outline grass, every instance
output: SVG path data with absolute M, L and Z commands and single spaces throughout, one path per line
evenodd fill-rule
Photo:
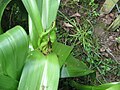
M 90 75 L 75 79 L 76 80 L 77 80 L 81 83 L 85 84 L 96 85 L 106 83 L 110 81 L 107 78 L 108 76 L 113 74 L 116 75 L 113 73 L 111 73 L 111 71 L 116 72 L 118 66 L 116 62 L 109 57 L 107 57 L 103 56 L 100 52 L 100 47 L 101 49 L 99 38 L 95 37 L 94 32 L 94 25 L 95 27 L 97 20 L 96 22 L 98 15 L 99 17 L 98 8 L 98 4 L 96 4 L 91 0 L 90 2 L 86 3 L 85 1 L 81 2 L 68 1 L 67 4 L 62 3 L 61 6 L 60 10 L 58 13 L 58 18 L 57 22 L 58 26 L 58 35 L 57 33 L 58 41 L 59 41 L 65 44 L 74 46 L 73 55 L 77 58 L 84 61 L 89 67 L 91 69 L 95 71 L 92 75 L 91 73 Z M 74 27 L 68 28 L 64 27 L 63 23 L 65 23 L 63 22 L 71 24 Z M 77 18 L 77 17 L 74 18 L 70 16 L 77 12 L 81 15 L 81 16 Z M 77 8 L 80 7 L 82 8 Z M 72 13 L 70 12 L 73 11 Z M 79 4 L 80 3 L 82 4 Z M 79 21 L 81 22 L 78 22 Z M 62 23 L 59 23 L 60 22 Z M 68 80 L 69 82 L 69 79 Z

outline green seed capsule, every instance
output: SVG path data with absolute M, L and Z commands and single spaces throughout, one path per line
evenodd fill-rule
M 51 31 L 53 32 L 50 32 L 50 41 L 53 43 L 56 39 L 56 28 L 53 28 L 55 29 Z

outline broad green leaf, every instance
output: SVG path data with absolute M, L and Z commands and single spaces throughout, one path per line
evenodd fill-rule
M 111 11 L 119 0 L 105 0 L 105 1 L 102 7 L 101 6 L 100 14 L 102 15 L 103 14 L 107 14 L 111 12 Z
M 43 82 L 41 83 L 45 86 L 47 86 L 47 89 L 45 90 L 58 90 L 58 85 L 60 72 L 60 68 L 58 58 L 56 54 L 54 53 L 50 53 L 52 54 L 47 55 L 47 59 L 48 61 L 46 63 L 46 70 L 43 75 L 44 79 L 43 77 Z M 48 80 L 46 84 L 46 82 L 47 78 Z
M 38 34 L 40 34 L 43 30 L 41 21 L 40 14 L 37 4 L 35 0 L 22 0 L 23 3 L 28 13 L 35 28 Z
M 70 85 L 76 89 L 77 90 L 95 90 L 91 88 L 93 87 L 92 86 L 82 85 L 74 81 L 72 81 L 71 80 Z
M 120 85 L 120 82 L 111 82 L 113 83 L 108 83 L 97 86 L 97 88 L 107 89 L 112 87 L 116 85 Z
M 34 49 L 38 48 L 38 39 L 42 31 L 44 31 L 52 26 L 52 22 L 54 22 L 56 18 L 57 12 L 60 2 L 60 0 L 22 0 L 22 1 L 24 4 L 28 12 L 29 16 L 29 26 L 30 38 L 33 45 Z
M 74 81 L 71 81 L 70 84 L 71 86 L 76 88 L 78 90 L 120 90 L 120 82 L 116 82 L 104 84 L 98 86 L 94 86 L 82 85 Z
M 19 85 L 18 90 L 57 90 L 59 79 L 59 75 L 60 69 L 57 57 L 54 53 L 52 53 L 46 56 L 43 55 L 40 51 L 36 50 L 34 51 L 32 51 L 29 55 L 27 59 L 27 61 L 23 70 Z
M 6 6 L 7 6 L 7 4 L 12 0 L 0 0 L 0 35 L 2 33 L 1 22 L 2 16 Z
M 18 26 L 15 27 L 11 29 L 7 32 L 1 35 L 0 36 L 0 74 L 4 75 L 4 74 L 17 80 L 18 80 L 22 70 L 25 60 L 26 56 L 27 56 L 28 48 L 28 39 L 27 35 L 22 27 Z
M 26 64 L 25 65 L 23 70 L 22 75 L 20 79 L 18 90 L 35 90 L 40 89 L 41 79 L 42 81 L 42 74 L 44 73 L 42 73 L 44 69 L 44 67 L 46 60 L 45 56 L 43 54 L 36 50 L 37 51 L 33 51 L 28 55 Z
M 120 90 L 120 84 L 116 85 L 115 85 L 105 90 Z
M 112 31 L 114 31 L 118 29 L 120 25 L 120 15 L 118 16 L 117 17 L 108 28 L 107 30 Z
M 87 67 L 85 63 L 75 58 L 70 54 L 62 68 L 61 73 L 61 78 L 74 77 L 82 76 L 87 75 L 93 72 L 94 71 L 92 71 Z
M 57 54 L 59 59 L 60 67 L 64 64 L 66 60 L 73 48 L 73 47 L 68 46 L 58 42 L 54 42 L 53 45 L 53 51 Z
M 0 75 L 0 90 L 16 90 L 18 83 L 18 81 L 8 76 L 2 75 Z
M 58 8 L 60 3 L 60 0 L 36 0 L 39 10 L 42 22 L 43 28 L 46 29 L 50 27 L 53 21 L 55 21 L 57 13 Z
M 39 34 L 36 29 L 29 15 L 29 31 L 30 39 L 34 49 L 38 48 L 38 44 Z
M 34 48 L 34 49 L 38 48 L 38 39 L 43 30 L 42 24 L 40 16 L 40 14 L 37 4 L 35 0 L 22 0 L 23 3 L 28 13 L 29 19 L 28 24 L 29 22 L 29 29 L 30 39 L 32 44 Z M 38 0 L 40 1 L 42 0 Z

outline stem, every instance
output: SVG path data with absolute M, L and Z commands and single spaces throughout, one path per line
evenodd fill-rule
M 40 45 L 43 38 L 45 36 L 50 33 L 50 32 L 54 30 L 55 25 L 55 21 L 54 20 L 52 27 L 47 30 L 45 31 L 47 32 L 42 32 L 38 41 L 38 47 Z
M 54 30 L 55 25 L 55 21 L 54 20 L 52 27 L 42 34 L 42 38 L 43 37 L 49 33 Z

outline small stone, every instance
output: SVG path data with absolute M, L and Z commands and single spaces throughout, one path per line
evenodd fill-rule
M 114 36 L 109 36 L 109 40 L 113 41 L 114 40 L 115 40 Z
M 114 43 L 115 42 L 110 42 L 109 41 L 108 46 L 112 46 Z
M 111 13 L 108 15 L 112 18 L 115 16 L 113 15 L 115 14 Z
M 105 48 L 103 46 L 101 49 L 100 47 L 100 52 L 105 52 Z
M 105 52 L 101 54 L 104 56 L 107 57 L 109 56 L 108 53 Z
M 108 19 L 109 17 L 109 15 L 106 15 L 105 18 Z

